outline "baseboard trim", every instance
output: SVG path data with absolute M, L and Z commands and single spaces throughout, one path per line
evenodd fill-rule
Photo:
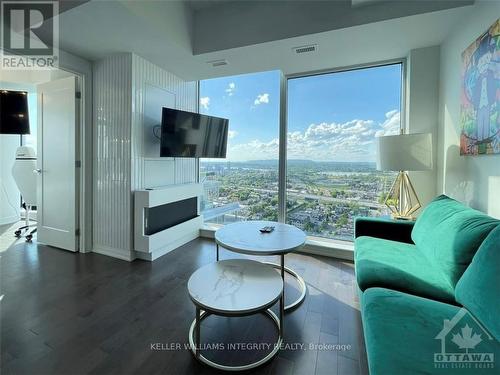
M 329 247 L 315 245 L 311 245 L 306 243 L 306 245 L 298 252 L 306 254 L 318 255 L 347 261 L 354 262 L 354 253 L 352 250 L 348 250 Z
M 31 211 L 30 209 L 29 215 L 29 219 L 35 221 L 37 221 L 37 210 Z M 26 216 L 26 212 L 23 208 L 20 212 L 21 219 L 24 220 Z
M 215 230 L 211 228 L 210 229 L 206 228 L 202 228 L 201 230 L 200 228 L 200 237 L 204 238 L 213 239 L 214 239 L 215 235 Z
M 199 230 L 196 230 L 182 237 L 175 241 L 170 243 L 166 246 L 155 250 L 151 252 L 147 252 L 137 251 L 134 252 L 136 258 L 148 261 L 154 261 L 160 257 L 165 255 L 183 245 L 199 237 Z
M 101 246 L 94 246 L 92 252 L 111 257 L 131 262 L 135 259 L 135 257 L 132 253 L 131 251 L 127 251 L 127 250 L 109 247 L 104 246 L 100 245 Z

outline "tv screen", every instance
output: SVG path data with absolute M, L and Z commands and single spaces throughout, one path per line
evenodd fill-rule
M 0 134 L 30 134 L 29 125 L 28 102 L 28 97 L 27 92 L 21 91 L 0 90 Z
M 167 108 L 162 108 L 160 157 L 180 157 L 203 158 L 225 158 L 226 154 L 229 120 L 221 118 L 183 111 Z

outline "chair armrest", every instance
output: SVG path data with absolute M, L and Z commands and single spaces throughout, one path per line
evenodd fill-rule
M 413 244 L 411 237 L 411 233 L 415 222 L 413 221 L 388 219 L 384 218 L 362 217 L 357 217 L 355 220 L 355 224 L 354 237 L 367 236 L 401 242 Z

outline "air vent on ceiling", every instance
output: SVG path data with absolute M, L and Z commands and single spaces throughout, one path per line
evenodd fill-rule
M 310 53 L 315 52 L 318 50 L 318 46 L 315 44 L 311 44 L 313 45 L 308 45 L 296 47 L 292 48 L 293 51 L 298 54 L 306 53 Z
M 217 60 L 209 61 L 206 63 L 212 65 L 212 67 L 216 67 L 228 65 L 228 64 L 227 60 L 223 59 L 219 59 L 221 60 Z

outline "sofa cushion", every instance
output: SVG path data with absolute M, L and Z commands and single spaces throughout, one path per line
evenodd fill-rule
M 499 221 L 490 217 L 485 214 L 470 208 L 442 194 L 429 204 L 418 218 L 412 232 L 412 238 L 417 247 L 422 251 L 431 263 L 439 267 L 451 281 L 454 287 L 471 261 L 478 248 L 492 229 L 499 224 Z
M 446 374 L 450 373 L 471 374 L 494 374 L 498 372 L 500 349 L 498 342 L 484 333 L 465 310 L 455 306 L 399 292 L 381 288 L 370 288 L 363 293 L 361 301 L 364 334 L 368 357 L 370 375 L 405 374 Z M 469 349 L 469 352 L 493 353 L 494 368 L 476 368 L 477 364 L 471 364 L 471 368 L 452 368 L 453 364 L 438 362 L 437 366 L 448 366 L 444 368 L 435 368 L 435 354 L 441 354 L 444 347 L 444 353 L 464 353 L 468 350 L 459 347 L 453 340 L 453 335 L 463 333 L 462 329 L 467 324 L 474 334 L 480 334 L 482 339 L 475 349 Z M 450 321 L 448 325 L 450 329 L 445 328 L 445 319 Z M 443 348 L 441 339 L 445 340 Z
M 497 226 L 488 236 L 481 245 L 472 262 L 458 282 L 455 290 L 456 300 L 469 310 L 491 333 L 496 339 L 500 341 L 500 322 L 499 318 L 500 310 L 500 226 Z
M 450 283 L 435 265 L 431 264 L 415 245 L 365 236 L 360 236 L 355 241 L 355 268 L 358 285 L 362 291 L 370 287 L 384 287 L 445 301 L 455 302 L 454 290 Z

